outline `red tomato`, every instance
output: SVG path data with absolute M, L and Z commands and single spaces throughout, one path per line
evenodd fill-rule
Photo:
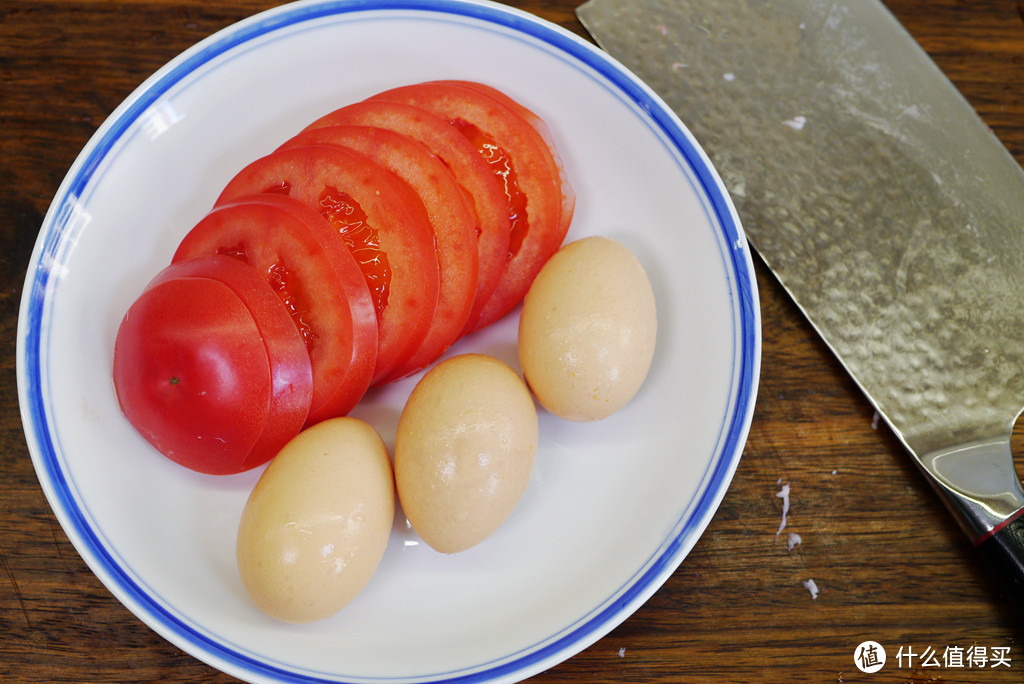
M 260 194 L 219 206 L 197 223 L 184 238 L 173 258 L 174 262 L 205 254 L 223 254 L 237 258 L 255 267 L 285 302 L 309 352 L 313 374 L 313 393 L 307 424 L 348 413 L 362 397 L 369 385 L 375 365 L 377 349 L 377 323 L 373 303 L 361 270 L 339 234 L 315 211 L 293 198 L 279 195 Z
M 407 184 L 364 156 L 343 148 L 323 144 L 278 150 L 249 164 L 230 181 L 217 201 L 218 206 L 245 196 L 265 192 L 290 195 L 316 210 L 328 219 L 342 235 L 362 269 L 374 301 L 378 322 L 378 351 L 372 384 L 379 383 L 410 357 L 425 335 L 437 305 L 439 286 L 438 262 L 435 254 L 433 233 L 421 201 Z
M 115 343 L 113 377 L 119 403 L 126 417 L 155 448 L 173 461 L 204 474 L 229 474 L 245 471 L 268 461 L 302 426 L 310 403 L 312 379 L 308 355 L 285 307 L 253 268 L 228 257 L 204 257 L 171 265 L 154 278 L 123 318 Z
M 423 341 L 409 359 L 397 367 L 384 381 L 396 379 L 421 369 L 436 359 L 457 340 L 468 319 L 476 291 L 478 267 L 477 240 L 473 218 L 452 175 L 441 161 L 420 143 L 399 133 L 378 127 L 346 125 L 311 129 L 298 134 L 281 147 L 290 147 L 317 144 L 339 145 L 363 154 L 401 178 L 416 192 L 423 204 L 433 229 L 440 277 L 440 287 L 437 307 Z
M 305 424 L 311 404 L 313 390 L 311 361 L 302 337 L 295 326 L 288 309 L 258 271 L 236 259 L 221 255 L 205 255 L 177 262 L 164 269 L 150 284 L 157 284 L 164 280 L 183 277 L 211 278 L 229 286 L 248 308 L 266 348 L 271 376 L 271 394 L 270 413 L 263 433 L 242 465 L 246 469 L 260 465 L 270 460 Z
M 381 100 L 368 100 L 349 105 L 333 111 L 309 125 L 306 130 L 339 125 L 355 125 L 374 126 L 398 132 L 422 143 L 447 166 L 462 190 L 476 221 L 478 268 L 477 289 L 468 319 L 475 322 L 497 285 L 507 259 L 510 230 L 509 210 L 504 188 L 474 145 L 444 119 L 412 105 Z
M 512 226 L 507 263 L 498 285 L 475 323 L 470 322 L 470 329 L 478 329 L 502 317 L 520 302 L 541 267 L 560 245 L 563 238 L 561 183 L 555 172 L 556 165 L 543 138 L 526 120 L 497 100 L 475 89 L 445 82 L 427 82 L 388 90 L 369 99 L 404 102 L 424 109 L 446 119 L 469 139 L 489 162 L 494 172 L 504 181 Z

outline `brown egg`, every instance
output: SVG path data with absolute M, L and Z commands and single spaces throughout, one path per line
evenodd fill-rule
M 395 446 L 395 474 L 399 500 L 410 523 L 422 539 L 437 551 L 452 553 L 468 549 L 486 539 L 510 516 L 523 494 L 531 475 L 538 442 L 538 419 L 533 399 L 521 378 L 511 367 L 492 357 L 480 354 L 466 354 L 445 360 L 426 374 L 415 387 L 400 417 Z
M 383 441 L 371 426 L 352 417 L 329 419 L 303 431 L 284 447 L 262 475 L 246 503 L 239 526 L 236 549 L 239 574 L 250 597 L 265 614 L 284 622 L 303 623 L 329 617 L 351 601 L 368 584 L 384 553 L 393 524 L 395 511 L 394 481 L 390 460 Z
M 564 245 L 542 268 L 524 299 L 518 331 L 518 356 L 526 381 L 542 406 L 554 415 L 573 421 L 591 421 L 605 418 L 619 410 L 635 396 L 649 372 L 655 348 L 657 321 L 653 291 L 643 266 L 627 248 L 613 240 L 595 235 Z

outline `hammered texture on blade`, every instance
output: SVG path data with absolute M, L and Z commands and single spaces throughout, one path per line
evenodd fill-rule
M 729 190 L 751 242 L 875 405 L 914 452 L 922 454 L 941 447 L 1008 433 L 1024 399 L 1024 172 L 948 80 L 886 9 L 875 0 L 592 0 L 578 9 L 578 16 L 600 45 L 652 87 L 674 110 L 705 149 Z

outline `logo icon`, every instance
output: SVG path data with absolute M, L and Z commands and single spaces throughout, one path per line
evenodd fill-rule
M 854 661 L 859 670 L 866 673 L 873 673 L 878 671 L 884 666 L 886 659 L 886 653 L 883 647 L 878 643 L 874 641 L 864 641 L 857 646 L 854 653 Z

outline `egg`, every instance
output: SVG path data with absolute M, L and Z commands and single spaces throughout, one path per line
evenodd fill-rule
M 653 290 L 645 270 L 634 254 L 619 242 L 605 237 L 593 236 L 568 243 L 552 256 L 538 274 L 524 299 L 519 323 L 517 348 L 520 365 L 528 385 L 540 404 L 550 413 L 570 421 L 591 421 L 606 418 L 626 405 L 638 392 L 649 372 L 655 349 L 657 318 Z
M 424 375 L 414 388 L 400 416 L 395 443 L 395 475 L 399 501 L 412 528 L 431 548 L 444 553 L 460 552 L 483 542 L 509 518 L 526 490 L 534 464 L 539 432 L 537 412 L 530 392 L 518 374 L 506 364 L 485 354 L 470 353 L 446 359 Z
M 238 530 L 236 549 L 238 571 L 248 595 L 262 612 L 281 621 L 293 623 L 313 622 L 335 614 L 363 590 L 381 562 L 394 521 L 396 504 L 392 466 L 385 445 L 376 431 L 368 424 L 351 416 L 326 420 L 302 431 L 281 450 L 259 479 L 244 507 Z

